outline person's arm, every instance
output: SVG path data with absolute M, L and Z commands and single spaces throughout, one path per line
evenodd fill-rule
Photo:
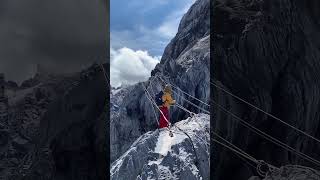
M 165 103 L 169 100 L 167 100 L 167 95 L 166 94 L 162 96 L 162 102 Z
M 175 99 L 174 101 L 171 95 L 168 95 L 168 101 L 170 105 L 176 104 L 175 103 Z

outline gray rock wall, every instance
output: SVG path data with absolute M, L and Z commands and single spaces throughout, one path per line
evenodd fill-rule
M 292 125 L 320 139 L 320 129 L 319 118 L 320 90 L 319 73 L 320 69 L 319 18 L 315 18 L 319 15 L 319 2 L 315 0 L 306 1 L 290 0 L 251 1 L 239 0 L 216 0 L 212 9 L 213 17 L 213 36 L 212 40 L 214 49 L 213 58 L 213 65 L 214 72 L 211 77 L 222 84 L 226 89 Z M 230 141 L 258 159 L 262 159 L 277 166 L 285 164 L 301 164 L 312 167 L 316 166 L 263 139 L 237 123 L 216 108 L 215 109 L 216 118 L 215 129 Z M 215 99 L 234 113 L 258 128 L 286 143 L 294 148 L 319 160 L 320 144 L 302 135 L 272 119 L 252 108 L 228 96 L 224 93 L 214 88 Z M 216 174 L 215 179 L 247 179 L 252 175 L 256 174 L 256 171 L 248 166 L 241 160 L 223 148 L 216 146 L 213 153 L 217 157 L 212 167 Z

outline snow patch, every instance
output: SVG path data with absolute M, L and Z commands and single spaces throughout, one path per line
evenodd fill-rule
M 180 143 L 186 139 L 185 134 L 184 136 L 180 134 L 174 133 L 174 136 L 172 137 L 170 137 L 169 132 L 167 129 L 164 129 L 160 131 L 158 139 L 154 152 L 157 153 L 162 154 L 160 155 L 166 156 L 168 152 L 169 151 L 171 150 L 171 146 L 175 145 Z

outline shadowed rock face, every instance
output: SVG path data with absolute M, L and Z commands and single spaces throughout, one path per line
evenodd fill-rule
M 191 95 L 200 99 L 208 104 L 209 100 L 209 67 L 210 55 L 209 51 L 210 43 L 209 44 L 210 36 L 209 21 L 210 17 L 209 10 L 209 0 L 198 0 L 189 10 L 182 19 L 176 36 L 171 41 L 166 48 L 160 62 L 151 73 L 151 77 L 148 81 L 134 85 L 129 88 L 125 88 L 122 93 L 127 94 L 120 98 L 122 99 L 118 109 L 111 113 L 110 135 L 111 139 L 111 163 L 115 160 L 127 150 L 135 140 L 143 134 L 149 131 L 157 128 L 157 119 L 160 118 L 156 108 L 156 117 L 149 101 L 146 97 L 143 87 L 144 84 L 153 97 L 157 93 L 162 90 L 164 83 L 156 76 L 161 76 L 166 81 L 177 86 Z M 181 98 L 187 96 L 174 88 L 174 97 L 178 103 L 190 110 L 196 112 L 201 112 L 199 109 L 192 106 Z M 171 107 L 170 111 L 172 123 L 184 119 L 189 115 L 175 107 Z M 189 98 L 187 99 L 200 106 L 204 109 L 209 110 L 207 106 Z
M 216 80 L 226 89 L 292 125 L 320 139 L 320 126 L 319 122 L 320 86 L 319 76 L 320 68 L 320 32 L 319 9 L 319 2 L 315 0 L 304 1 L 292 0 L 249 1 L 241 0 L 218 0 L 214 2 L 212 11 L 213 15 L 213 35 L 212 40 L 214 51 L 212 64 L 214 71 L 211 78 Z M 231 117 L 224 114 L 215 107 L 215 130 L 239 147 L 258 159 L 262 159 L 274 165 L 279 166 L 287 164 L 301 164 L 313 167 L 316 166 L 261 138 L 236 122 Z M 217 89 L 213 87 L 216 101 L 256 127 L 286 143 L 294 148 L 319 160 L 320 144 L 315 142 L 259 112 L 234 99 Z M 214 149 L 216 159 L 212 166 L 216 179 L 247 179 L 256 173 L 255 169 L 250 168 L 241 159 L 217 145 Z
M 1 169 L 0 178 L 33 180 L 42 179 L 50 180 L 81 179 L 102 179 L 106 177 L 107 171 L 106 129 L 107 109 L 106 105 L 107 93 L 107 84 L 104 78 L 102 71 L 99 66 L 94 65 L 83 72 L 67 75 L 42 77 L 38 76 L 34 79 L 40 78 L 36 86 L 26 87 L 17 91 L 16 95 L 9 97 L 9 122 L 7 126 L 7 143 L 3 146 L 0 145 L 0 150 L 4 150 L 3 156 L 6 164 L 0 163 L 1 167 L 6 165 L 6 169 Z
M 256 176 L 254 177 L 252 177 L 248 180 L 313 180 L 320 179 L 320 172 L 316 170 L 309 168 L 301 166 L 287 165 L 289 166 L 284 166 L 282 167 L 278 170 L 274 172 L 270 173 L 264 178 L 262 179 Z

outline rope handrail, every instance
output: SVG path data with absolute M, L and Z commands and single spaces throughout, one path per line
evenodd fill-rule
M 156 121 L 157 119 L 158 127 L 160 125 L 157 117 L 156 112 L 153 105 L 152 106 L 152 107 L 154 114 Z M 152 81 L 150 81 L 151 89 L 151 93 L 152 91 L 153 96 L 155 96 L 155 94 L 152 87 Z
M 279 140 L 271 136 L 264 132 L 253 126 L 249 123 L 245 121 L 236 115 L 226 109 L 217 103 L 213 100 L 212 101 L 214 104 L 216 106 L 225 113 L 230 115 L 234 118 L 231 119 L 235 119 L 243 125 L 245 126 L 257 134 L 275 144 L 289 151 L 306 160 L 307 160 L 312 163 L 315 164 L 320 167 L 320 162 L 317 160 L 305 154 L 298 151 L 291 147 Z
M 182 106 L 180 104 L 176 103 L 176 106 L 181 109 L 189 113 L 191 117 L 195 115 L 196 114 L 188 110 Z
M 253 157 L 230 142 L 225 139 L 219 135 L 217 133 L 213 132 L 213 135 L 217 137 L 223 141 L 223 142 L 218 141 L 217 139 L 213 139 L 214 142 L 230 150 L 240 157 L 241 159 L 244 158 L 243 160 L 247 162 L 246 160 L 249 160 L 257 165 L 255 167 L 259 175 L 264 177 L 268 175 L 266 174 L 271 171 L 278 170 L 280 169 L 262 160 L 258 160 Z M 267 165 L 268 169 L 268 171 L 264 171 L 261 169 L 262 165 Z M 249 165 L 251 166 L 250 162 Z M 223 143 L 224 142 L 226 143 Z
M 207 112 L 205 113 L 210 114 L 210 112 L 193 103 L 185 98 L 175 91 L 173 89 L 174 94 L 175 93 L 180 97 L 186 101 L 190 104 L 194 106 L 195 107 L 196 107 L 204 112 Z M 200 100 L 187 93 L 180 89 L 180 91 L 181 91 L 191 97 L 207 105 L 207 104 Z M 160 76 L 155 76 L 157 77 L 163 82 L 167 84 L 168 84 L 167 82 L 163 80 Z M 174 87 L 174 86 L 172 83 L 171 85 Z
M 190 104 L 199 109 L 202 110 L 202 111 L 208 113 L 206 114 L 210 114 L 210 112 L 193 103 L 182 96 L 177 93 L 173 90 L 173 92 L 183 99 Z
M 242 150 L 234 145 L 230 142 L 223 138 L 215 132 L 212 132 L 212 134 L 222 140 L 228 144 L 233 148 L 239 151 L 243 154 L 245 154 L 245 158 L 249 159 L 250 160 L 255 163 L 258 163 L 258 160 L 257 160 Z
M 209 82 L 213 85 L 219 89 L 230 95 L 235 98 L 252 107 L 261 112 L 262 112 L 270 117 L 271 117 L 276 120 L 297 131 L 314 140 L 320 143 L 320 140 L 313 136 L 303 131 L 288 123 L 273 115 L 252 104 L 245 100 L 237 96 L 221 87 L 215 83 L 213 82 Z

